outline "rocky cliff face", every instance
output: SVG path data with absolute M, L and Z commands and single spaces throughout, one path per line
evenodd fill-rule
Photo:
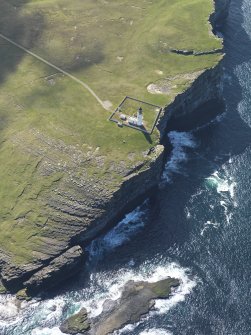
M 74 272 L 80 269 L 80 264 L 83 257 L 83 250 L 77 245 L 84 245 L 102 232 L 102 230 L 115 223 L 123 213 L 129 210 L 152 189 L 158 185 L 163 167 L 163 146 L 158 145 L 149 152 L 145 154 L 147 158 L 142 165 L 135 166 L 131 171 L 125 169 L 121 172 L 124 176 L 122 183 L 113 188 L 109 187 L 114 182 L 107 177 L 108 182 L 101 183 L 98 181 L 88 180 L 85 175 L 79 177 L 76 173 L 85 159 L 80 156 L 77 151 L 65 151 L 64 146 L 60 147 L 60 152 L 72 158 L 70 166 L 65 167 L 66 177 L 58 182 L 56 188 L 49 192 L 43 207 L 50 212 L 56 213 L 41 227 L 41 235 L 39 249 L 34 246 L 33 260 L 24 265 L 14 265 L 9 254 L 1 257 L 0 263 L 2 282 L 10 291 L 14 292 L 28 285 L 32 292 L 32 288 L 39 289 L 68 277 L 69 269 Z M 213 68 L 205 71 L 197 77 L 186 91 L 176 96 L 174 100 L 163 112 L 158 124 L 158 128 L 163 138 L 165 134 L 168 121 L 172 118 L 178 119 L 193 112 L 198 107 L 206 102 L 221 98 L 221 88 L 220 84 L 221 68 L 220 64 Z M 227 14 L 227 10 L 230 0 L 216 0 L 216 12 L 211 18 L 211 22 L 216 26 Z M 42 174 L 49 175 L 50 169 L 58 171 L 63 168 L 50 162 L 46 167 L 42 162 L 39 167 Z M 46 150 L 54 150 L 54 143 L 50 142 L 43 138 L 43 153 L 46 154 Z
M 163 112 L 158 124 L 158 128 L 160 131 L 162 139 L 166 133 L 166 129 L 169 120 L 181 119 L 181 118 L 189 116 L 191 114 L 198 108 L 204 104 L 213 100 L 221 100 L 221 64 L 218 64 L 215 68 L 207 70 L 200 75 L 198 77 L 192 84 L 190 88 L 189 88 L 181 94 L 177 95 L 175 99 L 171 104 L 167 106 Z
M 38 246 L 34 259 L 27 264 L 18 266 L 13 264 L 12 259 L 5 254 L 1 259 L 1 273 L 2 281 L 5 287 L 12 292 L 16 291 L 28 286 L 31 292 L 33 286 L 35 291 L 49 286 L 53 283 L 56 284 L 69 276 L 69 267 L 73 273 L 82 268 L 79 265 L 82 258 L 82 253 L 78 244 L 84 245 L 101 233 L 103 229 L 115 223 L 125 212 L 130 210 L 135 202 L 138 202 L 141 197 L 145 197 L 149 191 L 158 185 L 163 165 L 163 146 L 159 145 L 145 153 L 147 163 L 130 170 L 123 171 L 124 175 L 122 183 L 115 191 L 109 188 L 109 184 L 101 183 L 97 178 L 96 182 L 87 180 L 85 176 L 77 178 L 76 172 L 73 179 L 70 171 L 71 178 L 62 180 L 62 184 L 58 184 L 56 189 L 51 192 L 48 196 L 46 206 L 48 210 L 53 209 L 54 216 L 51 216 L 51 222 L 44 229 L 42 240 L 43 244 Z M 64 184 L 67 183 L 68 187 Z
M 166 133 L 166 129 L 169 120 L 178 120 L 191 114 L 201 106 L 211 101 L 218 101 L 222 100 L 222 89 L 221 85 L 222 69 L 221 62 L 218 65 L 199 74 L 190 87 L 182 93 L 176 96 L 173 102 L 164 109 L 158 124 L 158 128 L 160 131 L 162 140 Z M 216 32 L 221 26 L 228 15 L 229 7 L 231 0 L 215 0 L 215 12 L 211 15 L 210 20 L 214 32 Z
M 214 30 L 217 30 L 217 28 L 220 28 L 224 22 L 224 21 L 228 15 L 229 7 L 231 0 L 214 0 L 215 4 L 215 12 L 211 15 L 210 19 L 211 23 L 214 28 Z

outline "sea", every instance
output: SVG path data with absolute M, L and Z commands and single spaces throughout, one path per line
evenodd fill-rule
M 226 106 L 225 111 L 206 124 L 188 131 L 171 130 L 166 136 L 171 148 L 162 177 L 162 186 L 157 193 L 154 200 L 147 200 L 124 217 L 112 230 L 95 240 L 88 246 L 89 260 L 84 270 L 63 288 L 59 288 L 42 300 L 38 299 L 16 305 L 13 295 L 0 295 L 0 335 L 62 335 L 59 329 L 60 322 L 85 306 L 92 317 L 101 313 L 103 301 L 108 298 L 117 299 L 120 295 L 123 286 L 129 279 L 154 281 L 171 276 L 179 279 L 181 284 L 168 300 L 157 300 L 155 308 L 137 324 L 127 326 L 113 335 L 251 335 L 251 329 L 251 0 L 232 0 L 229 16 L 221 31 L 216 33 L 223 35 L 226 55 L 223 62 L 224 74 L 222 81 L 223 93 Z

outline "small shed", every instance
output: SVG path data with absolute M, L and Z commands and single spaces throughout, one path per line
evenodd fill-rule
M 127 119 L 126 115 L 124 114 L 120 114 L 120 118 L 122 121 L 126 121 Z
M 135 117 L 129 117 L 128 122 L 130 123 L 128 124 L 135 125 L 137 126 L 138 124 L 138 119 Z

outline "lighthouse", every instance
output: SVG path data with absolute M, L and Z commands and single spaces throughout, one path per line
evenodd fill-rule
M 141 107 L 138 109 L 137 116 L 137 126 L 141 127 L 142 125 L 143 127 L 143 111 Z

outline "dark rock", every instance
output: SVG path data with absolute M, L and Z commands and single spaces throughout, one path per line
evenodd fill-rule
M 154 283 L 129 281 L 125 285 L 120 299 L 116 301 L 108 300 L 104 302 L 103 311 L 98 317 L 92 320 L 92 326 L 90 334 L 93 335 L 106 335 L 114 331 L 119 329 L 128 324 L 132 324 L 138 322 L 142 316 L 148 313 L 155 305 L 155 299 L 161 299 L 168 298 L 171 292 L 171 288 L 179 285 L 179 281 L 176 279 L 168 278 Z
M 90 328 L 90 323 L 88 319 L 87 310 L 84 308 L 82 308 L 79 313 L 76 314 L 70 317 L 66 320 L 64 321 L 60 327 L 61 332 L 68 334 L 74 334 L 72 335 L 79 334 L 83 334 L 87 332 Z
M 200 51 L 190 50 L 174 49 L 170 49 L 170 52 L 186 56 L 190 56 L 191 55 L 195 56 L 199 56 L 215 54 L 222 54 L 223 52 L 223 48 L 218 48 L 220 49 L 214 49 L 206 51 Z
M 53 312 L 55 312 L 57 310 L 57 306 L 55 305 L 52 306 L 48 309 Z
M 32 275 L 30 279 L 23 284 L 27 287 L 29 293 L 33 294 L 43 289 L 47 289 L 55 286 L 59 283 L 64 281 L 70 277 L 81 269 L 81 265 L 84 258 L 84 254 L 83 249 L 79 246 L 75 246 L 69 249 L 61 255 L 50 262 L 49 265 L 43 268 L 39 271 Z
M 16 266 L 11 264 L 11 261 L 7 262 L 2 266 L 1 271 L 2 282 L 4 286 L 9 291 L 13 293 L 15 293 L 21 289 L 23 288 L 23 282 L 29 279 L 30 276 L 35 272 L 34 268 L 38 267 L 37 266 L 33 264 L 29 264 L 21 268 L 16 267 Z
M 88 330 L 88 335 L 106 335 L 120 329 L 126 325 L 138 322 L 143 315 L 145 315 L 154 307 L 156 299 L 163 299 L 168 298 L 173 287 L 177 287 L 180 282 L 176 279 L 168 278 L 154 283 L 129 281 L 125 285 L 122 292 L 121 298 L 115 301 L 110 299 L 106 300 L 103 305 L 103 310 L 101 314 L 95 318 L 88 320 L 86 310 L 84 309 L 77 314 L 69 318 L 61 325 L 60 330 L 63 332 L 71 334 L 84 333 Z
M 32 299 L 31 298 L 27 293 L 27 289 L 25 289 L 27 288 L 23 289 L 17 292 L 16 297 L 17 299 L 21 301 L 24 300 L 28 301 Z
M 220 29 L 221 27 L 224 23 L 226 18 L 227 18 L 229 11 L 231 0 L 214 0 L 215 6 L 215 10 L 212 14 L 210 18 L 210 21 L 213 27 L 213 30 L 215 34 L 215 30 Z
M 0 294 L 6 294 L 7 292 L 7 290 L 3 284 L 1 280 L 1 277 L 0 279 Z

